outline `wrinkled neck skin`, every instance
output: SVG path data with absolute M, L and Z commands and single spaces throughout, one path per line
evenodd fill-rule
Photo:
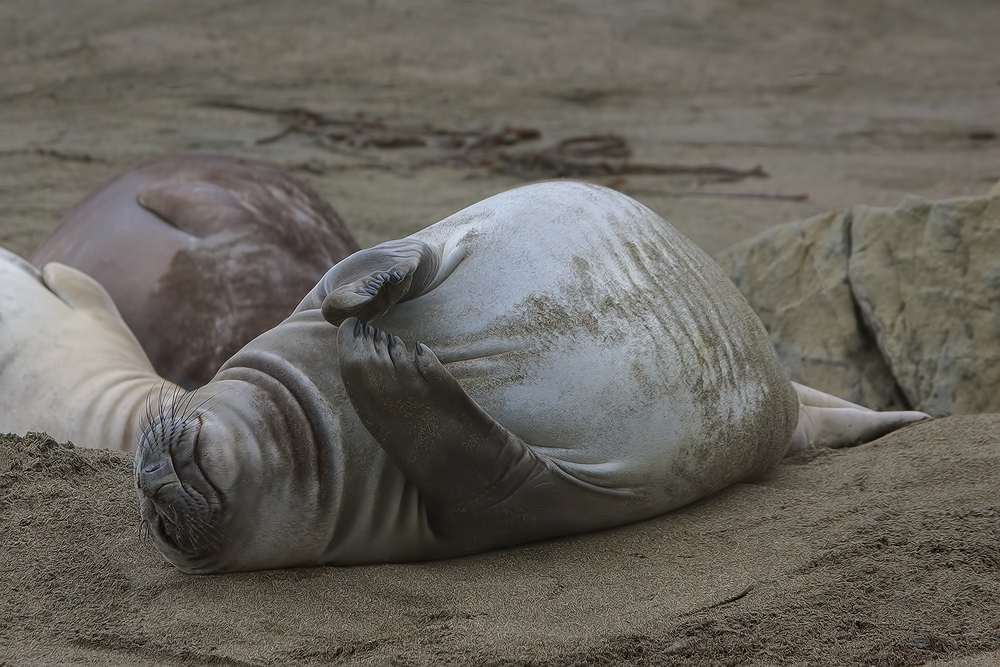
M 295 369 L 276 356 L 254 350 L 253 343 L 231 360 L 207 386 L 185 395 L 154 418 L 142 434 L 135 460 L 135 480 L 143 522 L 167 560 L 187 573 L 202 574 L 319 564 L 332 532 L 328 523 L 336 512 L 328 506 L 335 495 L 325 491 L 339 481 L 337 471 L 317 442 L 315 430 L 299 398 L 289 388 Z
M 151 398 L 158 395 L 172 395 L 183 392 L 179 387 L 155 374 L 151 369 L 147 373 L 143 369 L 127 370 L 102 368 L 82 379 L 69 398 L 73 403 L 72 407 L 62 402 L 65 420 L 52 426 L 52 430 L 47 432 L 58 441 L 70 441 L 76 446 L 90 448 L 108 448 L 130 453 L 135 451 Z

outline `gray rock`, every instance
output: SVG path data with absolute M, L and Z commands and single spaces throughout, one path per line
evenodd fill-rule
M 986 197 L 966 197 L 936 202 L 909 196 L 896 208 L 856 207 L 781 226 L 722 252 L 716 258 L 763 320 L 788 375 L 796 381 L 877 409 L 913 407 L 935 415 L 1000 411 L 1000 183 Z
M 1000 412 L 1000 197 L 962 197 L 938 202 L 909 196 L 895 209 L 856 206 L 851 226 L 852 246 L 849 262 L 849 282 L 864 318 L 900 387 L 913 407 L 934 414 L 965 414 L 979 412 Z
M 874 409 L 899 409 L 908 407 L 872 337 L 859 317 L 848 280 L 848 265 L 850 249 L 850 213 L 838 211 L 773 228 L 755 238 L 727 249 L 715 257 L 757 312 L 768 331 L 786 372 L 793 380 Z

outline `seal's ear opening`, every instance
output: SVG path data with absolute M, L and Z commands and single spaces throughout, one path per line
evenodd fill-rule
M 254 215 L 229 190 L 207 182 L 175 179 L 154 183 L 140 190 L 136 197 L 137 203 L 170 225 L 186 233 L 199 238 L 204 238 L 228 229 L 234 229 L 246 226 L 244 219 Z

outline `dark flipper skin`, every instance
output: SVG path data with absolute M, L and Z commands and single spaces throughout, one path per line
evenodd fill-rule
M 430 349 L 418 342 L 412 354 L 399 338 L 350 317 L 341 324 L 338 339 L 339 360 L 342 379 L 353 407 L 364 425 L 419 490 L 426 504 L 429 524 L 440 537 L 467 543 L 471 549 L 489 548 L 496 545 L 604 526 L 602 507 L 629 501 L 629 491 L 596 487 L 568 476 L 552 461 L 535 453 L 521 440 L 494 420 L 468 395 Z M 495 531 L 482 531 L 481 525 L 497 526 Z
M 355 253 L 341 262 L 328 273 L 324 280 L 331 288 L 322 305 L 323 317 L 332 324 L 338 325 L 349 317 L 356 317 L 364 321 L 370 321 L 386 313 L 393 304 L 421 295 L 436 283 L 442 266 L 442 257 L 439 250 L 415 239 L 403 239 L 384 243 Z

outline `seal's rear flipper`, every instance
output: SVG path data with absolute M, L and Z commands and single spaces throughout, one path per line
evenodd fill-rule
M 412 355 L 400 339 L 354 319 L 348 319 L 339 327 L 338 346 L 341 375 L 349 397 L 361 421 L 419 491 L 427 506 L 429 524 L 440 537 L 463 542 L 480 549 L 598 527 L 601 511 L 595 504 L 595 493 L 569 477 L 489 416 L 464 390 L 430 350 L 418 342 Z M 596 494 L 597 505 L 615 493 Z
M 441 251 L 415 239 L 402 239 L 384 243 L 355 253 L 340 262 L 327 273 L 317 288 L 326 291 L 321 306 L 324 318 L 332 324 L 339 325 L 348 317 L 356 317 L 364 321 L 370 321 L 384 314 L 393 304 L 419 296 L 440 282 L 442 259 Z
M 815 447 L 841 448 L 862 444 L 876 439 L 909 424 L 931 418 L 926 413 L 915 411 L 901 411 L 877 412 L 793 382 L 800 403 L 798 424 L 790 442 L 786 453 L 793 453 Z

